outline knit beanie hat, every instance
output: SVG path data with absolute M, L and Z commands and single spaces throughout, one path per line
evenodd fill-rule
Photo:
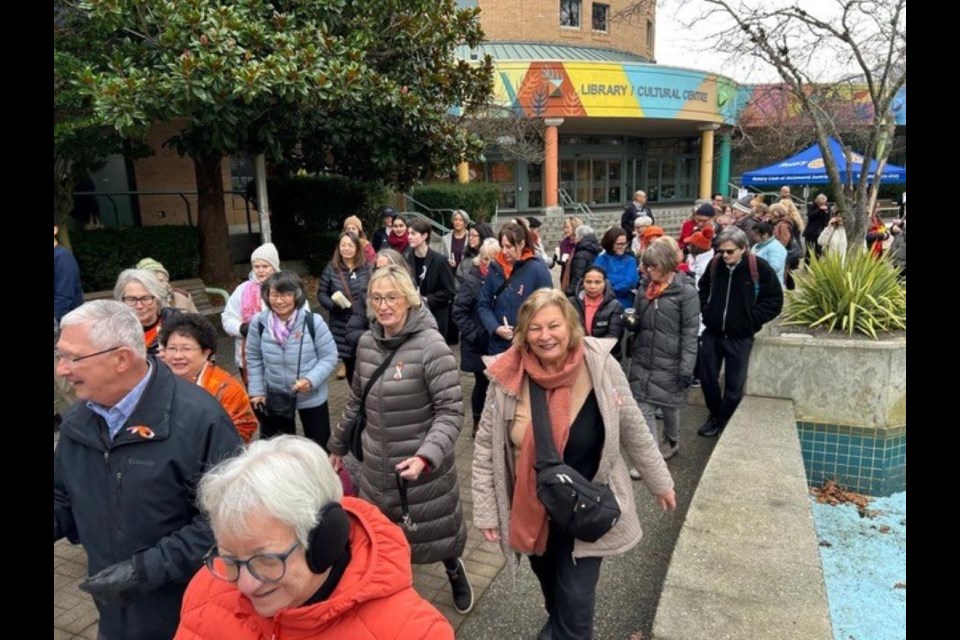
M 347 217 L 344 221 L 343 226 L 344 231 L 348 225 L 352 225 L 358 228 L 360 233 L 363 234 L 363 228 L 362 223 L 359 217 L 351 215 Z
M 664 230 L 660 227 L 655 225 L 651 225 L 645 229 L 642 233 L 641 237 L 646 240 L 652 240 L 656 238 L 664 236 L 665 234 Z
M 705 251 L 709 250 L 711 246 L 711 242 L 715 234 L 713 226 L 708 224 L 707 226 L 684 239 L 684 243 Z
M 272 242 L 268 242 L 257 248 L 251 255 L 251 265 L 255 260 L 260 260 L 266 262 L 271 265 L 276 272 L 281 271 L 278 250 Z
M 733 204 L 733 209 L 738 211 L 744 214 L 749 214 L 752 210 L 751 199 L 749 196 L 740 200 Z
M 147 256 L 138 262 L 135 267 L 137 269 L 141 269 L 153 272 L 163 272 L 169 281 L 170 274 L 160 262 Z

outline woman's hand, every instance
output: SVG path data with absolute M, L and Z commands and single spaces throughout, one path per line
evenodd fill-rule
M 291 390 L 295 393 L 308 393 L 311 389 L 311 385 L 310 381 L 305 378 L 301 378 L 292 385 Z
M 255 410 L 261 410 L 265 402 L 265 396 L 254 396 L 250 398 L 250 402 L 252 406 L 253 406 Z
M 415 481 L 420 475 L 425 467 L 425 464 L 421 458 L 414 456 L 403 461 L 397 464 L 395 469 L 400 472 L 400 477 Z
M 513 328 L 508 326 L 499 325 L 495 331 L 497 336 L 506 341 L 512 341 L 514 334 Z
M 329 460 L 335 472 L 339 472 L 343 465 L 343 456 L 338 455 L 330 453 L 329 456 Z
M 486 541 L 491 542 L 497 542 L 501 540 L 501 536 L 498 530 L 494 528 L 481 528 L 480 530 L 484 537 Z
M 676 509 L 676 499 L 674 490 L 671 490 L 664 494 L 656 496 L 661 510 L 666 511 L 672 511 Z

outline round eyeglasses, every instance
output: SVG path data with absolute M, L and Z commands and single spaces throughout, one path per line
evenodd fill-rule
M 235 582 L 239 579 L 241 567 L 245 566 L 252 577 L 263 583 L 274 583 L 279 581 L 285 576 L 286 560 L 301 543 L 298 539 L 285 553 L 267 553 L 255 555 L 246 560 L 242 560 L 231 556 L 220 556 L 216 545 L 204 556 L 204 563 L 208 570 L 218 579 L 229 582 Z

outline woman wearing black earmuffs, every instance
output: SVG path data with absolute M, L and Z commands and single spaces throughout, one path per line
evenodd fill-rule
M 285 435 L 258 441 L 235 457 L 221 463 L 206 473 L 198 485 L 198 504 L 209 519 L 216 542 L 186 590 L 177 640 L 252 640 L 273 637 L 288 640 L 338 638 L 453 639 L 453 630 L 442 614 L 413 590 L 409 548 L 402 530 L 383 516 L 374 504 L 345 496 L 323 448 L 308 439 Z

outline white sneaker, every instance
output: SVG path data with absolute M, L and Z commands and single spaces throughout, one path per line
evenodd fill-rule
M 632 480 L 633 480 L 637 481 L 642 479 L 642 477 L 640 473 L 636 468 L 632 467 L 629 470 L 629 474 Z
M 669 440 L 664 437 L 661 441 L 659 448 L 659 450 L 665 461 L 677 455 L 678 451 L 678 442 L 675 442 L 671 445 Z

